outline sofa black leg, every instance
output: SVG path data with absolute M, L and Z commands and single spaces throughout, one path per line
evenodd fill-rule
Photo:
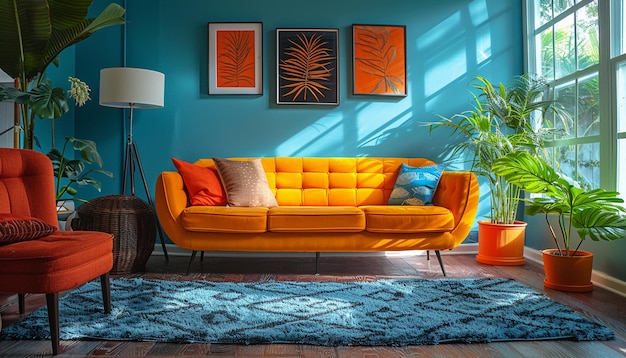
M 194 260 L 197 253 L 197 251 L 193 250 L 188 265 L 186 273 L 187 276 L 189 274 L 191 265 Z
M 315 275 L 319 275 L 319 264 L 320 252 L 316 252 L 315 265 Z
M 435 250 L 436 255 L 438 260 L 443 273 L 443 276 L 446 276 L 446 274 L 443 262 L 441 256 L 440 252 L 439 250 Z
M 431 251 L 427 250 L 427 261 L 430 261 L 430 252 Z

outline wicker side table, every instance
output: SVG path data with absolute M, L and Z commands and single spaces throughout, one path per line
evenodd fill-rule
M 111 195 L 94 199 L 79 206 L 78 211 L 78 218 L 73 220 L 72 227 L 76 230 L 89 230 L 107 232 L 114 235 L 113 255 L 114 259 L 112 274 L 122 274 L 142 271 L 154 248 L 156 233 L 156 218 L 154 212 L 148 204 L 138 197 L 125 195 Z

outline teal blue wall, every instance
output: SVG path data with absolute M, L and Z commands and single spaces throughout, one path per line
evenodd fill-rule
M 385 2 L 367 0 L 300 2 L 281 0 L 267 1 L 245 0 L 218 1 L 196 0 L 132 0 L 122 4 L 127 10 L 127 25 L 104 29 L 76 46 L 76 71 L 78 76 L 92 86 L 92 101 L 75 112 L 76 136 L 96 140 L 108 169 L 116 173 L 117 180 L 104 180 L 102 193 L 85 193 L 94 196 L 119 192 L 124 141 L 123 110 L 98 106 L 99 72 L 101 68 L 125 65 L 156 70 L 165 73 L 165 108 L 134 111 L 134 133 L 151 191 L 159 171 L 174 169 L 170 157 L 176 157 L 189 161 L 212 156 L 405 156 L 426 157 L 441 161 L 443 153 L 450 141 L 445 132 L 431 135 L 423 123 L 437 119 L 437 114 L 448 115 L 467 109 L 471 103 L 469 81 L 478 73 L 495 81 L 505 81 L 523 71 L 521 1 L 479 0 L 443 0 L 435 2 L 401 0 Z M 276 64 L 275 28 L 339 28 L 340 106 L 276 105 L 275 86 Z M 263 22 L 263 96 L 209 96 L 207 74 L 207 22 Z M 406 24 L 407 47 L 408 96 L 398 98 L 351 95 L 351 25 L 355 24 Z M 99 12 L 110 1 L 96 0 L 90 10 Z

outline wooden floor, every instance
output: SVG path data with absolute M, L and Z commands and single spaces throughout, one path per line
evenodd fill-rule
M 512 278 L 533 288 L 612 329 L 616 334 L 616 339 L 605 342 L 546 341 L 534 342 L 508 342 L 485 344 L 444 344 L 429 346 L 389 347 L 324 347 L 301 345 L 257 345 L 249 346 L 213 344 L 175 344 L 144 342 L 93 341 L 61 341 L 62 357 L 123 356 L 149 356 L 172 357 L 184 356 L 259 357 L 486 357 L 626 357 L 626 298 L 596 287 L 592 293 L 566 293 L 544 289 L 542 267 L 538 264 L 530 262 L 523 266 L 500 267 L 477 264 L 473 255 L 443 255 L 449 278 L 478 277 L 501 277 Z M 190 280 L 203 279 L 215 281 L 251 282 L 273 280 L 322 281 L 366 281 L 384 278 L 442 278 L 441 271 L 434 257 L 428 262 L 425 255 L 407 256 L 354 256 L 322 255 L 320 262 L 320 275 L 315 275 L 314 256 L 288 255 L 281 257 L 205 257 L 201 263 L 198 257 L 192 267 L 193 274 L 184 275 L 189 257 L 171 256 L 167 263 L 162 255 L 153 257 L 148 262 L 146 273 L 127 275 L 176 280 Z M 35 357 L 51 355 L 50 341 L 0 341 L 0 357 Z M 22 317 L 18 314 L 16 295 L 0 295 L 0 311 L 4 327 Z M 28 295 L 27 300 L 27 314 L 44 305 L 46 301 L 42 295 Z

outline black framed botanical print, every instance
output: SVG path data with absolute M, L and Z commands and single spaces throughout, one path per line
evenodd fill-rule
M 338 40 L 338 29 L 276 29 L 277 45 L 277 104 L 300 104 L 339 105 Z

